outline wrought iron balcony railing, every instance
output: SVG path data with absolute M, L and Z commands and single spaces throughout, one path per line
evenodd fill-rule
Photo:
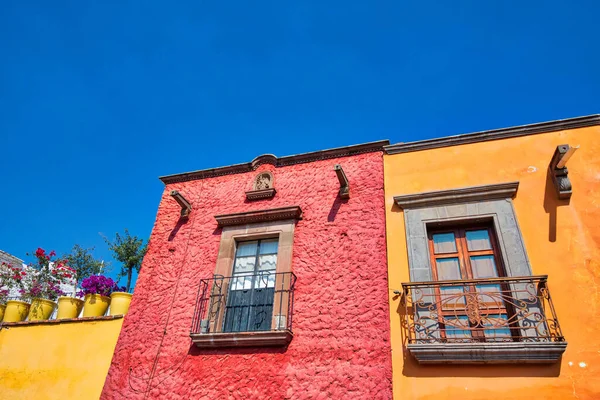
M 406 311 L 403 326 L 409 346 L 411 344 L 513 342 L 565 342 L 560 327 L 547 284 L 547 276 L 531 276 L 527 277 L 498 278 L 452 281 L 435 281 L 403 284 L 403 298 Z
M 209 341 L 204 337 L 236 337 L 232 339 L 222 339 L 227 341 L 224 345 L 238 345 L 249 337 L 257 338 L 263 337 L 267 345 L 276 345 L 291 341 L 294 292 L 296 277 L 292 272 L 276 273 L 272 271 L 262 271 L 254 274 L 240 274 L 229 277 L 218 275 L 201 280 L 191 330 L 191 335 L 194 342 L 202 347 L 216 347 L 214 338 Z M 278 336 L 272 332 L 285 332 L 286 336 Z M 248 341 L 249 345 L 257 344 L 252 341 Z

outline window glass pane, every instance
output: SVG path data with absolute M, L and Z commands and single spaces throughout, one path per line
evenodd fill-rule
M 444 318 L 446 338 L 447 338 L 449 342 L 453 342 L 470 341 L 471 337 L 468 318 L 467 316 L 458 316 L 456 317 L 452 317 Z
M 445 310 L 449 310 L 464 309 L 465 307 L 464 286 L 440 286 L 440 302 L 441 308 Z
M 464 292 L 463 286 L 440 286 L 440 306 L 444 309 L 463 309 L 465 306 L 464 296 L 460 295 Z M 446 258 L 442 259 L 437 259 L 436 263 L 438 274 L 438 280 L 458 280 L 462 279 L 458 258 Z
M 438 276 L 438 280 L 458 280 L 462 279 L 459 263 L 459 259 L 455 257 L 451 258 L 436 259 L 436 263 Z
M 502 286 L 498 284 L 480 284 L 476 286 L 476 290 L 479 294 L 479 300 L 481 304 L 487 309 L 494 308 L 502 308 L 506 306 L 504 301 L 507 297 L 509 300 L 511 296 L 510 292 L 506 292 L 502 290 Z
M 486 255 L 482 256 L 470 256 L 472 270 L 474 279 L 498 277 L 495 261 L 493 255 Z
M 456 252 L 456 246 L 455 237 L 454 233 L 450 232 L 451 233 L 445 233 L 433 234 L 432 236 L 434 247 L 434 254 L 451 253 Z
M 258 241 L 251 241 L 247 242 L 238 242 L 237 245 L 236 257 L 251 256 L 255 256 L 256 254 Z
M 505 341 L 510 340 L 511 334 L 510 330 L 508 325 L 507 316 L 503 314 L 493 314 L 483 318 L 484 333 L 487 341 Z
M 278 250 L 278 240 L 276 239 L 272 239 L 268 240 L 264 240 L 260 242 L 260 254 L 276 254 Z
M 256 277 L 255 284 L 254 288 L 273 288 L 275 285 L 275 275 L 274 271 L 259 271 L 259 272 Z
M 274 270 L 276 269 L 277 259 L 277 254 L 271 254 L 269 255 L 263 255 L 259 256 L 259 271 L 266 270 Z
M 485 230 L 481 230 L 467 231 L 466 234 L 467 246 L 469 251 L 488 250 L 492 248 L 488 230 L 484 229 Z
M 253 273 L 254 271 L 256 256 L 252 255 L 253 256 L 241 257 L 236 257 L 234 267 L 233 274 L 248 273 Z
M 252 288 L 253 280 L 254 276 L 250 274 L 246 274 L 242 275 L 237 275 L 232 278 L 231 285 L 231 290 L 247 290 Z

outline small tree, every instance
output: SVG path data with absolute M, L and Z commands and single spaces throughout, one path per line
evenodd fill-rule
M 76 276 L 75 287 L 77 283 L 82 281 L 90 276 L 100 274 L 104 266 L 104 262 L 96 259 L 92 256 L 93 247 L 86 249 L 75 243 L 70 253 L 64 257 L 69 261 L 68 265 L 76 271 Z
M 143 258 L 147 250 L 147 242 L 145 245 L 143 239 L 140 239 L 136 236 L 131 236 L 126 228 L 123 236 L 117 233 L 114 241 L 110 241 L 108 238 L 104 237 L 104 239 L 113 253 L 116 260 L 122 263 L 119 275 L 119 279 L 124 276 L 127 276 L 126 292 L 130 292 L 131 284 L 132 273 L 134 269 L 139 272 Z

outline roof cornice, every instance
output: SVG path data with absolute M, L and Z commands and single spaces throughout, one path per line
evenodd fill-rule
M 600 114 L 572 118 L 505 128 L 458 135 L 412 142 L 389 145 L 384 147 L 386 154 L 390 155 L 451 146 L 503 139 L 536 134 L 600 125 Z
M 270 164 L 279 167 L 328 159 L 344 157 L 379 151 L 383 151 L 384 146 L 389 145 L 388 139 L 379 141 L 313 152 L 281 157 L 277 157 L 271 154 L 265 154 L 255 158 L 251 162 L 210 169 L 201 170 L 159 177 L 164 184 L 168 184 L 210 178 L 225 175 L 250 172 L 256 169 L 259 165 L 266 164 Z

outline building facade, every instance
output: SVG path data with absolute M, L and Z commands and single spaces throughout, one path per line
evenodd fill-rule
M 600 324 L 598 284 L 600 280 L 600 139 L 600 115 L 564 120 L 430 140 L 386 146 L 384 158 L 387 241 L 394 399 L 485 398 L 520 399 L 600 399 L 600 338 L 597 329 Z
M 130 309 L 125 319 L 102 394 L 103 399 L 181 398 L 206 399 L 327 399 L 331 398 L 388 399 L 392 397 L 392 386 L 383 181 L 383 149 L 386 141 L 279 158 L 264 154 L 249 163 L 162 177 L 165 187 Z

